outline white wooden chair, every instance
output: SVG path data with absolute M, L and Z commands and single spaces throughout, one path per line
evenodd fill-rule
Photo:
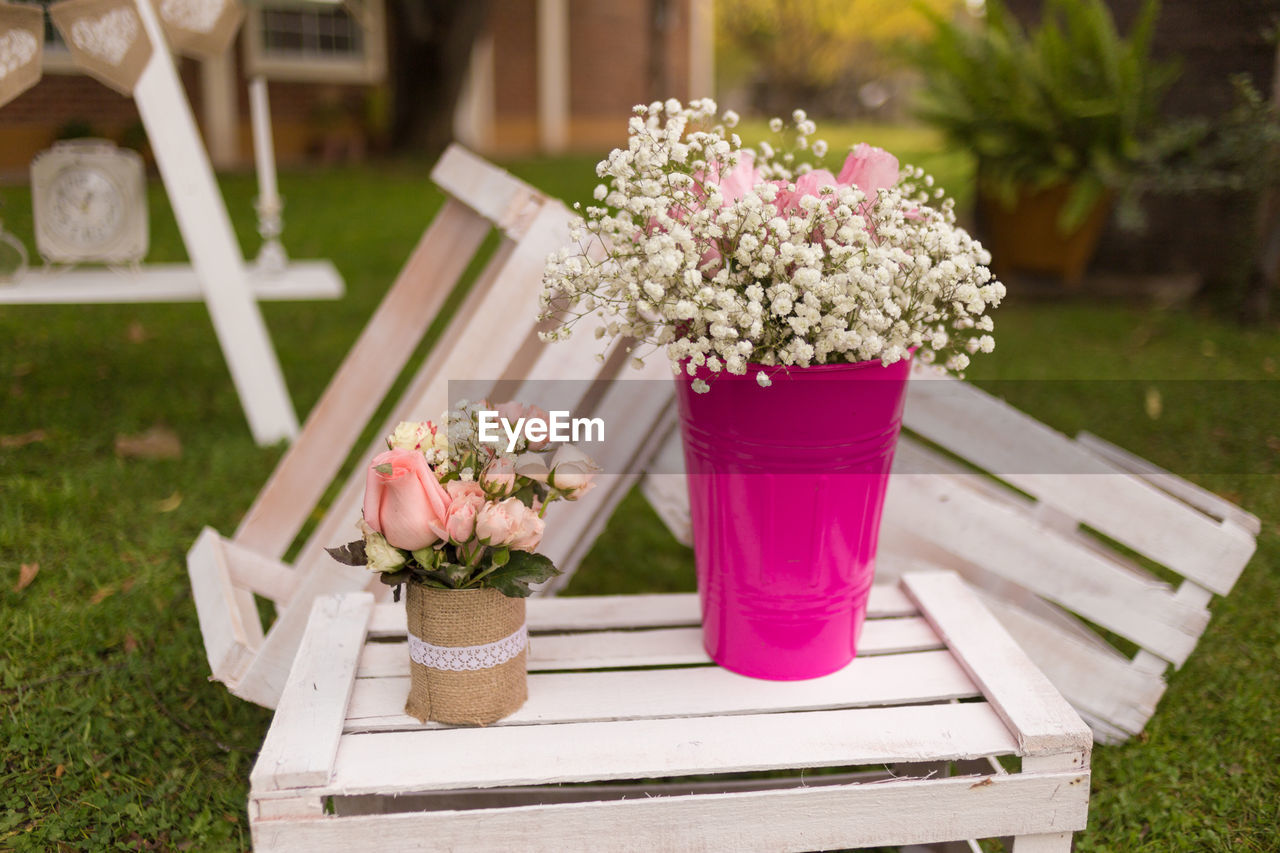
M 381 437 L 399 420 L 436 417 L 447 405 L 446 378 L 500 379 L 503 398 L 522 399 L 523 381 L 583 379 L 579 399 L 565 403 L 577 413 L 602 415 L 613 428 L 605 468 L 613 473 L 550 529 L 542 549 L 567 571 L 543 592 L 561 587 L 642 470 L 644 493 L 679 539 L 689 542 L 687 499 L 670 382 L 609 383 L 628 359 L 616 348 L 602 364 L 595 359 L 599 344 L 588 334 L 548 346 L 537 341 L 534 323 L 543 259 L 567 237 L 567 209 L 456 146 L 443 157 L 432 176 L 450 197 L 232 539 L 206 528 L 187 559 L 211 669 L 236 695 L 273 707 L 283 687 L 312 602 L 318 595 L 366 588 L 372 579 L 366 572 L 335 564 L 322 549 L 351 537 L 363 486 L 358 466 L 290 564 L 281 560 L 324 498 L 326 489 L 490 229 L 497 227 L 503 240 L 449 326 L 377 433 Z M 1228 593 L 1253 550 L 1259 521 L 1223 500 L 1088 435 L 1072 441 L 973 386 L 956 380 L 930 381 L 919 371 L 909 385 L 904 435 L 887 501 L 881 546 L 888 566 L 927 562 L 956 568 L 977 587 L 1006 626 L 1104 740 L 1121 740 L 1141 730 L 1164 689 L 1163 673 L 1186 659 L 1207 623 L 1211 595 Z M 279 615 L 264 634 L 253 596 L 270 599 Z M 623 378 L 666 378 L 665 360 L 654 357 L 640 375 L 628 370 Z M 1137 564 L 1126 549 L 1153 563 L 1166 579 Z M 1106 635 L 1139 648 L 1124 655 Z
M 1228 594 L 1253 552 L 1260 521 L 1219 497 L 1085 432 L 1074 441 L 967 382 L 939 378 L 917 367 L 909 383 L 903 435 L 897 451 L 882 524 L 880 547 L 883 568 L 919 563 L 954 568 L 980 591 L 988 606 L 1104 742 L 1118 742 L 1142 731 L 1165 689 L 1165 672 L 1184 663 L 1207 625 L 1212 596 Z M 665 441 L 643 490 L 679 539 L 689 540 L 687 500 L 678 472 L 683 470 L 677 431 Z
M 376 432 L 379 437 L 359 459 L 368 459 L 382 448 L 381 439 L 400 420 L 436 419 L 449 405 L 448 380 L 500 380 L 502 399 L 520 399 L 524 381 L 579 379 L 559 386 L 578 396 L 561 402 L 578 416 L 601 416 L 614 427 L 609 443 L 622 457 L 597 460 L 611 473 L 640 470 L 632 457 L 652 453 L 648 438 L 668 415 L 669 382 L 609 383 L 628 361 L 621 348 L 598 362 L 599 343 L 586 334 L 550 347 L 536 338 L 539 286 L 546 254 L 568 241 L 568 209 L 455 145 L 444 155 L 431 176 L 449 196 L 282 460 L 230 539 L 206 527 L 188 554 L 188 568 L 212 675 L 241 697 L 273 708 L 285 683 L 313 601 L 317 596 L 379 586 L 365 570 L 338 565 L 322 549 L 352 539 L 363 489 L 363 466 L 358 462 L 290 563 L 283 558 L 326 498 L 327 491 L 397 377 L 492 229 L 499 230 L 502 239 L 447 328 Z M 601 476 L 597 487 L 551 527 L 541 550 L 562 566 L 574 566 L 636 477 L 621 473 Z M 264 632 L 255 595 L 273 603 L 277 617 Z M 626 377 L 655 379 L 667 376 L 665 365 L 656 359 L 641 375 L 629 370 Z

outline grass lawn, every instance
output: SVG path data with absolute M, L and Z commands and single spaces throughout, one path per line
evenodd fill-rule
M 3 699 L 0 849 L 241 849 L 248 846 L 246 803 L 250 768 L 271 716 L 210 683 L 185 572 L 184 554 L 204 524 L 230 533 L 268 475 L 281 449 L 254 447 L 202 305 L 126 305 L 0 308 L 0 585 L 0 695 Z M 1079 301 L 1021 304 L 1013 297 L 997 315 L 997 351 L 976 364 L 972 376 L 1063 431 L 1090 429 L 1230 497 L 1265 520 L 1258 552 L 1231 597 L 1213 604 L 1214 618 L 1192 660 L 1177 674 L 1145 736 L 1128 745 L 1096 749 L 1089 831 L 1078 836 L 1077 850 L 1270 851 L 1280 846 L 1280 678 L 1275 667 L 1280 650 L 1280 422 L 1277 329 L 1244 330 L 1198 313 Z M 299 413 L 309 410 L 440 202 L 423 163 L 404 164 L 282 174 L 287 245 L 295 257 L 329 256 L 346 276 L 348 296 L 337 302 L 266 304 L 263 309 Z M 576 577 L 572 593 L 692 589 L 692 559 L 634 494 L 615 518 Z M 922 135 L 872 127 L 864 135 L 943 175 L 943 183 L 966 186 L 967 164 Z M 509 164 L 522 177 L 562 198 L 589 198 L 595 157 Z M 182 440 L 180 459 L 148 459 L 117 455 L 116 437 L 138 434 L 160 423 Z M 243 245 L 255 253 L 252 175 L 231 175 L 222 184 Z M 175 260 L 184 254 L 162 191 L 152 186 L 152 260 Z M 29 195 L 25 188 L 0 189 L 5 226 L 30 240 Z M 40 567 L 32 583 L 17 590 L 23 565 Z M 1152 394 L 1163 400 L 1158 419 L 1149 414 Z

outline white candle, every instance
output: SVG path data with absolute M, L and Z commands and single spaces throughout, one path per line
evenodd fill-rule
M 259 75 L 252 78 L 249 85 L 252 130 L 259 195 L 258 203 L 261 210 L 278 211 L 280 206 L 276 173 L 267 89 L 265 78 Z

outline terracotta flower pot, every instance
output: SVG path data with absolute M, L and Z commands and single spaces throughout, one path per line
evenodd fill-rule
M 1002 277 L 1015 270 L 1059 275 L 1069 288 L 1078 286 L 1093 255 L 1110 210 L 1110 198 L 1106 195 L 1096 203 L 1080 225 L 1065 234 L 1058 228 L 1058 219 L 1070 193 L 1070 185 L 1060 184 L 1041 190 L 1020 189 L 1011 207 L 979 189 L 978 205 L 984 241 L 991 252 L 995 271 Z

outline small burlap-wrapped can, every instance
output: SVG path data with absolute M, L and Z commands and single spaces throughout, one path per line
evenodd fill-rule
M 411 682 L 405 712 L 415 718 L 455 724 L 484 725 L 499 720 L 521 707 L 527 698 L 526 662 L 528 642 L 525 599 L 508 597 L 493 589 L 442 590 L 411 583 L 407 585 L 406 605 Z

